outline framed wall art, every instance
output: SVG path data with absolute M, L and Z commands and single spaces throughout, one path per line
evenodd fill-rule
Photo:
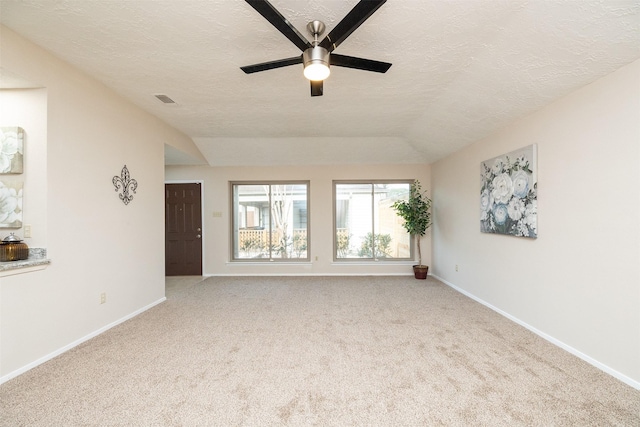
M 537 145 L 533 144 L 523 148 L 492 158 L 481 163 L 480 216 L 480 231 L 486 233 L 503 234 L 521 237 L 536 238 L 538 234 L 537 217 Z
M 24 130 L 19 127 L 0 127 L 0 174 L 19 174 L 23 172 L 24 138 Z
M 23 183 L 19 181 L 11 181 L 0 178 L 0 228 L 21 228 L 23 221 L 22 205 L 23 195 Z

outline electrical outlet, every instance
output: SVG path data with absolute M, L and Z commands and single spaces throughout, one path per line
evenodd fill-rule
M 459 270 L 459 268 L 457 264 L 455 266 L 455 271 L 458 272 Z
M 220 218 L 222 217 L 222 212 L 220 211 L 214 211 L 213 213 L 213 217 Z
M 100 298 L 100 304 L 105 304 L 106 302 L 106 293 L 101 293 Z
M 30 238 L 31 236 L 31 225 L 25 225 L 24 228 L 24 237 L 26 238 Z

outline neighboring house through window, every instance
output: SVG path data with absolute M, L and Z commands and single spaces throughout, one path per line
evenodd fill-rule
M 376 181 L 334 181 L 334 257 L 335 261 L 348 260 L 407 260 L 413 258 L 413 239 L 402 226 L 403 222 L 392 207 L 393 203 L 398 200 L 408 200 L 411 181 Z
M 233 228 L 233 242 L 232 259 L 238 261 L 244 260 L 259 261 L 309 261 L 308 216 L 309 182 L 236 182 L 231 183 Z

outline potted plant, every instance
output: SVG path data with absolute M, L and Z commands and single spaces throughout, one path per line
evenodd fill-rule
M 410 192 L 408 200 L 400 200 L 395 202 L 392 206 L 396 212 L 404 221 L 403 225 L 409 234 L 417 237 L 418 259 L 418 265 L 413 265 L 414 275 L 416 279 L 426 279 L 428 271 L 428 266 L 422 264 L 421 249 L 420 243 L 421 237 L 425 235 L 426 231 L 431 225 L 431 215 L 430 211 L 431 205 L 431 201 L 422 190 L 420 182 L 415 179 L 410 188 Z

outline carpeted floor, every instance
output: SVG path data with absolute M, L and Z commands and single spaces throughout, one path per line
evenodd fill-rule
M 640 393 L 432 278 L 421 282 L 409 277 L 256 277 L 244 278 L 175 279 L 167 282 L 168 301 L 48 362 L 0 386 L 0 426 L 504 426 L 640 426 Z

